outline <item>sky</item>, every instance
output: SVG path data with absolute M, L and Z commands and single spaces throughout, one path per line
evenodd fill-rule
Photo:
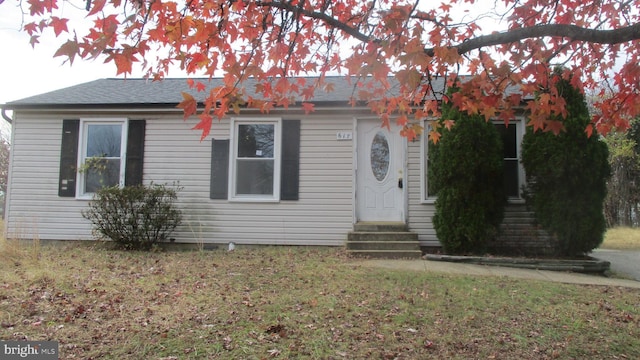
M 4 4 L 0 5 L 0 42 L 3 50 L 0 56 L 0 104 L 47 92 L 100 78 L 115 77 L 116 71 L 114 64 L 104 64 L 102 60 L 92 61 L 75 61 L 72 66 L 63 63 L 63 57 L 54 58 L 53 55 L 64 40 L 56 39 L 52 36 L 43 38 L 33 49 L 29 43 L 29 35 L 20 31 L 21 25 L 21 12 L 15 0 L 5 0 Z M 65 13 L 81 18 L 76 10 L 66 3 L 66 6 L 71 9 L 65 9 Z
M 41 39 L 41 43 L 32 48 L 29 42 L 29 35 L 20 31 L 22 20 L 21 10 L 17 6 L 18 2 L 14 0 L 6 0 L 0 6 L 0 43 L 2 47 L 0 51 L 0 104 L 67 87 L 101 78 L 115 77 L 116 71 L 114 64 L 105 64 L 100 60 L 91 62 L 83 61 L 75 61 L 72 67 L 68 64 L 63 64 L 63 59 L 52 57 L 63 40 L 52 37 L 45 37 Z M 10 128 L 4 119 L 0 119 L 0 131 L 5 138 L 9 138 Z M 82 18 L 79 12 L 67 4 L 68 9 L 64 9 L 67 15 Z

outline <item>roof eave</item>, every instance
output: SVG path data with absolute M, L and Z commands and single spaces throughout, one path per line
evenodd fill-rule
M 121 110 L 126 109 L 134 110 L 145 109 L 159 109 L 168 110 L 172 109 L 182 111 L 177 108 L 178 102 L 170 103 L 90 103 L 74 104 L 70 103 L 66 104 L 47 104 L 39 103 L 31 104 L 27 103 L 13 104 L 9 103 L 0 106 L 0 108 L 7 110 L 16 111 L 25 110 L 29 111 L 58 110 L 79 110 L 94 109 L 113 110 L 117 109 Z M 334 108 L 338 107 L 347 108 L 353 107 L 345 101 L 324 101 L 318 102 L 308 101 L 314 104 L 316 108 Z M 298 108 L 299 104 L 291 104 L 289 108 Z M 200 108 L 205 105 L 199 102 L 198 107 Z M 284 109 L 280 105 L 274 109 Z

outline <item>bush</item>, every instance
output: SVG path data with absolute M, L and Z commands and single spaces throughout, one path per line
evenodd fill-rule
M 603 212 L 603 203 L 606 193 L 606 182 L 610 172 L 607 146 L 595 133 L 590 137 L 585 133 L 585 129 L 590 122 L 590 118 L 583 94 L 578 90 L 573 88 L 567 80 L 560 80 L 557 85 L 559 94 L 565 99 L 568 115 L 563 121 L 564 131 L 558 135 L 548 132 L 528 130 L 524 137 L 522 159 L 527 177 L 528 188 L 525 193 L 525 198 L 529 207 L 533 209 L 537 221 L 558 240 L 557 255 L 571 257 L 587 253 L 601 244 L 606 227 Z
M 458 111 L 448 104 L 443 104 L 443 119 L 454 120 L 456 124 L 449 130 L 442 130 L 442 135 L 438 143 L 430 148 L 429 156 L 431 164 L 429 168 L 429 179 L 434 182 L 432 189 L 437 189 L 433 222 L 438 238 L 446 252 L 455 254 L 474 253 L 483 253 L 489 242 L 494 239 L 504 215 L 506 200 L 504 189 L 504 173 L 502 141 L 498 132 L 492 123 L 479 116 L 469 116 Z
M 174 189 L 163 185 L 152 185 L 146 186 L 142 185 L 122 187 L 104 187 L 97 191 L 87 210 L 82 211 L 82 216 L 92 222 L 94 232 L 98 237 L 112 240 L 118 247 L 129 250 L 150 250 L 154 244 L 167 240 L 172 231 L 181 223 L 182 215 L 180 210 L 175 205 L 179 188 Z

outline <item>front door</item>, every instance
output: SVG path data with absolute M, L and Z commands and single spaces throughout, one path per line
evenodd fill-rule
M 381 126 L 381 121 L 377 119 L 360 119 L 357 124 L 357 145 L 356 196 L 356 216 L 359 221 L 404 221 L 404 181 L 403 166 L 404 150 L 403 142 L 398 126 L 391 126 L 391 130 Z

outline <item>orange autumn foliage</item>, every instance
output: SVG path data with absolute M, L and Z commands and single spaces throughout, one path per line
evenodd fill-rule
M 66 19 L 59 0 L 15 0 L 24 8 L 26 18 L 23 28 L 31 37 L 30 43 L 35 46 L 43 32 L 52 31 L 62 44 L 55 55 L 68 60 L 101 58 L 116 65 L 116 74 L 131 74 L 133 66 L 139 65 L 149 78 L 161 81 L 175 65 L 192 76 L 223 77 L 225 86 L 208 91 L 201 109 L 188 97 L 179 105 L 187 117 L 198 115 L 201 121 L 196 127 L 206 137 L 213 119 L 249 106 L 265 111 L 278 107 L 301 106 L 306 113 L 314 110 L 313 99 L 316 92 L 332 90 L 324 75 L 341 74 L 350 78 L 354 87 L 351 99 L 345 99 L 345 104 L 366 104 L 387 124 L 390 117 L 399 118 L 405 136 L 412 137 L 419 134 L 420 118 L 439 115 L 437 102 L 447 100 L 444 89 L 434 86 L 434 79 L 445 79 L 449 86 L 464 72 L 464 81 L 457 83 L 461 90 L 451 102 L 460 110 L 508 122 L 514 115 L 514 108 L 523 107 L 530 112 L 530 125 L 537 129 L 557 132 L 563 129 L 556 119 L 565 114 L 564 105 L 550 73 L 552 64 L 564 65 L 566 79 L 572 74 L 572 85 L 580 89 L 597 89 L 601 94 L 589 131 L 628 128 L 629 119 L 640 115 L 640 0 L 581 2 L 570 0 L 446 0 L 442 2 L 337 0 L 209 0 L 184 2 L 147 0 L 86 0 L 87 16 L 95 24 L 85 34 L 73 32 L 73 19 Z M 482 30 L 482 17 L 500 21 L 501 31 Z M 250 92 L 243 87 L 250 77 L 257 85 Z M 202 83 L 193 82 L 194 91 L 203 92 Z M 603 96 L 612 89 L 613 96 Z

